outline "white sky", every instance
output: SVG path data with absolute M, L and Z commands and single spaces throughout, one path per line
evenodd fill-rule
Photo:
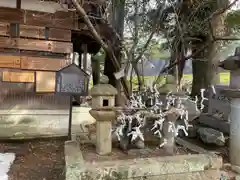
M 235 10 L 240 8 L 240 0 L 238 0 L 238 1 L 231 9 Z M 234 0 L 231 0 L 232 3 Z

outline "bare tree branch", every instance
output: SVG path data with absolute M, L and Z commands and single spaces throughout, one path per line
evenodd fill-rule
M 79 3 L 78 0 L 72 0 L 72 1 L 80 15 L 82 15 L 82 17 L 88 28 L 94 37 L 96 41 L 100 44 L 107 54 L 109 54 L 112 58 L 113 62 L 117 68 L 120 68 L 120 65 L 117 60 L 111 48 L 103 41 L 101 37 L 96 30 L 92 24 L 88 16 L 85 11 Z M 126 96 L 129 97 L 127 86 L 124 80 L 122 79 L 121 78 L 121 82 L 125 92 Z
M 137 62 L 141 59 L 148 47 L 155 33 L 159 30 L 160 26 L 160 22 L 161 24 L 160 19 L 161 14 L 160 12 L 162 8 L 163 7 L 159 6 L 156 12 L 156 19 L 154 21 L 152 31 L 147 40 L 141 51 L 138 56 L 135 60 Z
M 215 36 L 212 38 L 216 41 L 231 41 L 240 40 L 240 37 L 236 37 L 226 36 L 221 37 Z
M 210 16 L 203 21 L 202 24 L 206 23 L 214 17 L 223 13 L 224 13 L 236 4 L 239 0 L 234 0 L 234 1 L 227 6 L 228 7 L 218 9 L 218 10 L 211 14 L 211 16 Z
M 165 68 L 160 71 L 157 78 L 153 84 L 154 85 L 159 81 L 161 74 L 162 74 L 170 70 L 174 67 L 179 63 L 179 61 L 175 61 L 175 62 L 171 64 Z M 180 61 L 185 60 L 185 61 L 191 58 L 194 58 L 196 56 L 209 46 L 210 42 L 209 44 L 207 44 L 193 54 L 192 54 L 188 56 L 183 59 L 180 59 Z

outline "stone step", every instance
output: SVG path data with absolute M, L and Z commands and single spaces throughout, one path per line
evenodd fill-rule
M 144 177 L 134 178 L 134 180 L 168 180 L 221 180 L 221 177 L 227 177 L 224 172 L 224 176 L 223 173 L 223 172 L 219 170 L 205 170 L 207 171 L 202 171 L 198 172 L 188 173 L 172 174 L 157 176 L 150 176 Z

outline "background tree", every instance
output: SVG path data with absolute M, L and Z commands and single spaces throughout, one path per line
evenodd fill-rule
M 180 81 L 185 63 L 185 60 L 191 57 L 193 69 L 193 73 L 192 96 L 199 95 L 201 88 L 206 88 L 211 84 L 217 83 L 218 71 L 217 64 L 219 59 L 216 55 L 216 51 L 222 46 L 221 40 L 224 40 L 223 36 L 226 31 L 224 22 L 225 16 L 225 12 L 238 1 L 235 1 L 229 4 L 229 2 L 225 0 L 204 0 L 200 1 L 196 0 L 187 0 L 177 1 L 171 0 L 173 1 L 168 1 L 161 19 L 162 26 L 160 30 L 167 40 L 167 48 L 171 50 L 171 68 L 164 69 L 170 71 L 178 77 L 178 83 Z M 149 14 L 150 23 L 151 25 L 151 11 Z M 178 65 L 179 67 L 174 69 L 174 65 Z M 190 56 L 186 55 L 191 52 Z

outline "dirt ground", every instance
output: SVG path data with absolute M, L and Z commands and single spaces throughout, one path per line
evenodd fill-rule
M 17 154 L 14 162 L 10 169 L 9 173 L 9 180 L 65 180 L 65 169 L 64 146 L 64 142 L 68 139 L 64 138 L 53 139 L 47 138 L 49 139 L 34 140 L 16 141 L 6 142 L 0 141 L 0 153 L 4 153 L 11 152 Z
M 16 158 L 13 164 L 10 169 L 9 173 L 9 180 L 65 180 L 65 170 L 64 147 L 64 142 L 68 139 L 65 137 L 60 138 L 53 138 L 33 140 L 10 141 L 6 142 L 0 141 L 0 153 L 4 153 L 11 152 L 16 154 Z M 113 150 L 111 155 L 105 156 L 100 156 L 95 153 L 95 145 L 88 143 L 86 143 L 80 146 L 85 160 L 90 162 L 99 161 L 126 159 L 133 159 L 138 157 L 147 158 L 145 157 L 167 156 L 163 149 L 156 149 L 156 146 L 149 146 L 145 149 L 140 150 L 138 149 L 132 149 L 125 153 L 118 148 L 118 144 L 113 144 Z M 176 150 L 176 154 L 186 154 L 193 153 L 179 146 Z M 230 179 L 234 179 L 235 174 L 230 170 L 228 166 L 226 166 L 221 169 L 228 173 L 230 177 Z M 224 157 L 225 163 L 229 160 L 223 152 L 218 154 Z

